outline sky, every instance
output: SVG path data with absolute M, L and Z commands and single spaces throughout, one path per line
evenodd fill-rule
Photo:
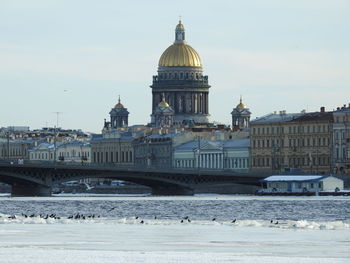
M 234 0 L 198 1 L 180 0 L 176 1 L 158 0 L 139 1 L 97 0 L 0 0 L 0 127 L 15 126 L 28 126 L 32 129 L 57 125 L 63 128 L 78 129 L 91 132 L 101 132 L 105 118 L 109 120 L 109 111 L 117 103 L 119 94 L 123 105 L 129 109 L 129 125 L 150 123 L 152 76 L 157 73 L 158 60 L 165 49 L 173 43 L 175 27 L 180 15 L 186 31 L 186 40 L 199 54 L 203 64 L 204 74 L 209 76 L 210 89 L 209 96 L 210 121 L 227 124 L 231 123 L 231 111 L 239 102 L 240 95 L 254 118 L 276 111 L 299 112 L 304 109 L 308 111 L 318 111 L 322 105 L 329 111 L 350 102 L 350 0 Z

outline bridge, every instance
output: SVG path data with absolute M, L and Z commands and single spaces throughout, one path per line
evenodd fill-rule
M 107 178 L 127 181 L 150 187 L 153 195 L 192 195 L 202 189 L 209 189 L 213 187 L 237 184 L 237 187 L 251 186 L 251 193 L 253 189 L 260 185 L 259 180 L 271 174 L 251 172 L 235 172 L 228 170 L 188 169 L 182 169 L 147 167 L 124 166 L 108 165 L 96 165 L 92 164 L 88 165 L 43 163 L 30 163 L 20 164 L 5 162 L 0 163 L 0 182 L 8 184 L 12 186 L 12 196 L 51 196 L 51 191 L 53 186 L 60 183 L 72 180 L 77 180 L 89 178 Z

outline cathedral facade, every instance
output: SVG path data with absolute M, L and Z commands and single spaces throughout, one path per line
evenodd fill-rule
M 152 90 L 152 105 L 151 124 L 156 125 L 157 109 L 159 104 L 164 100 L 167 102 L 174 112 L 173 117 L 174 124 L 183 124 L 194 123 L 199 124 L 208 123 L 209 111 L 209 91 L 208 76 L 203 75 L 202 63 L 199 54 L 189 45 L 185 41 L 185 30 L 183 25 L 180 20 L 176 27 L 175 32 L 175 42 L 165 50 L 159 59 L 158 68 L 158 74 L 153 77 L 153 82 L 151 86 Z

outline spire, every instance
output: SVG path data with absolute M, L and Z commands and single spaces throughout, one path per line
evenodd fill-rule
M 179 21 L 179 22 L 177 26 L 176 25 L 175 34 L 175 43 L 184 43 L 185 41 L 185 31 L 184 26 L 181 22 L 181 15 Z

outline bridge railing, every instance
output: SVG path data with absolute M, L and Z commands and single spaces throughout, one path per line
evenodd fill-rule
M 145 165 L 147 166 L 142 165 L 113 163 L 99 163 L 63 162 L 43 161 L 39 161 L 25 160 L 20 162 L 14 161 L 4 160 L 0 160 L 0 164 L 7 165 L 25 165 L 32 166 L 34 165 L 40 167 L 54 166 L 61 167 L 82 167 L 114 169 L 121 169 L 144 170 L 149 170 L 172 171 L 177 171 L 181 172 L 188 171 L 196 171 L 200 172 L 204 171 L 208 172 L 212 171 L 213 172 L 218 172 L 222 171 L 224 172 L 243 173 L 247 173 L 250 171 L 247 169 L 215 169 L 200 167 L 171 167 L 159 165 Z

